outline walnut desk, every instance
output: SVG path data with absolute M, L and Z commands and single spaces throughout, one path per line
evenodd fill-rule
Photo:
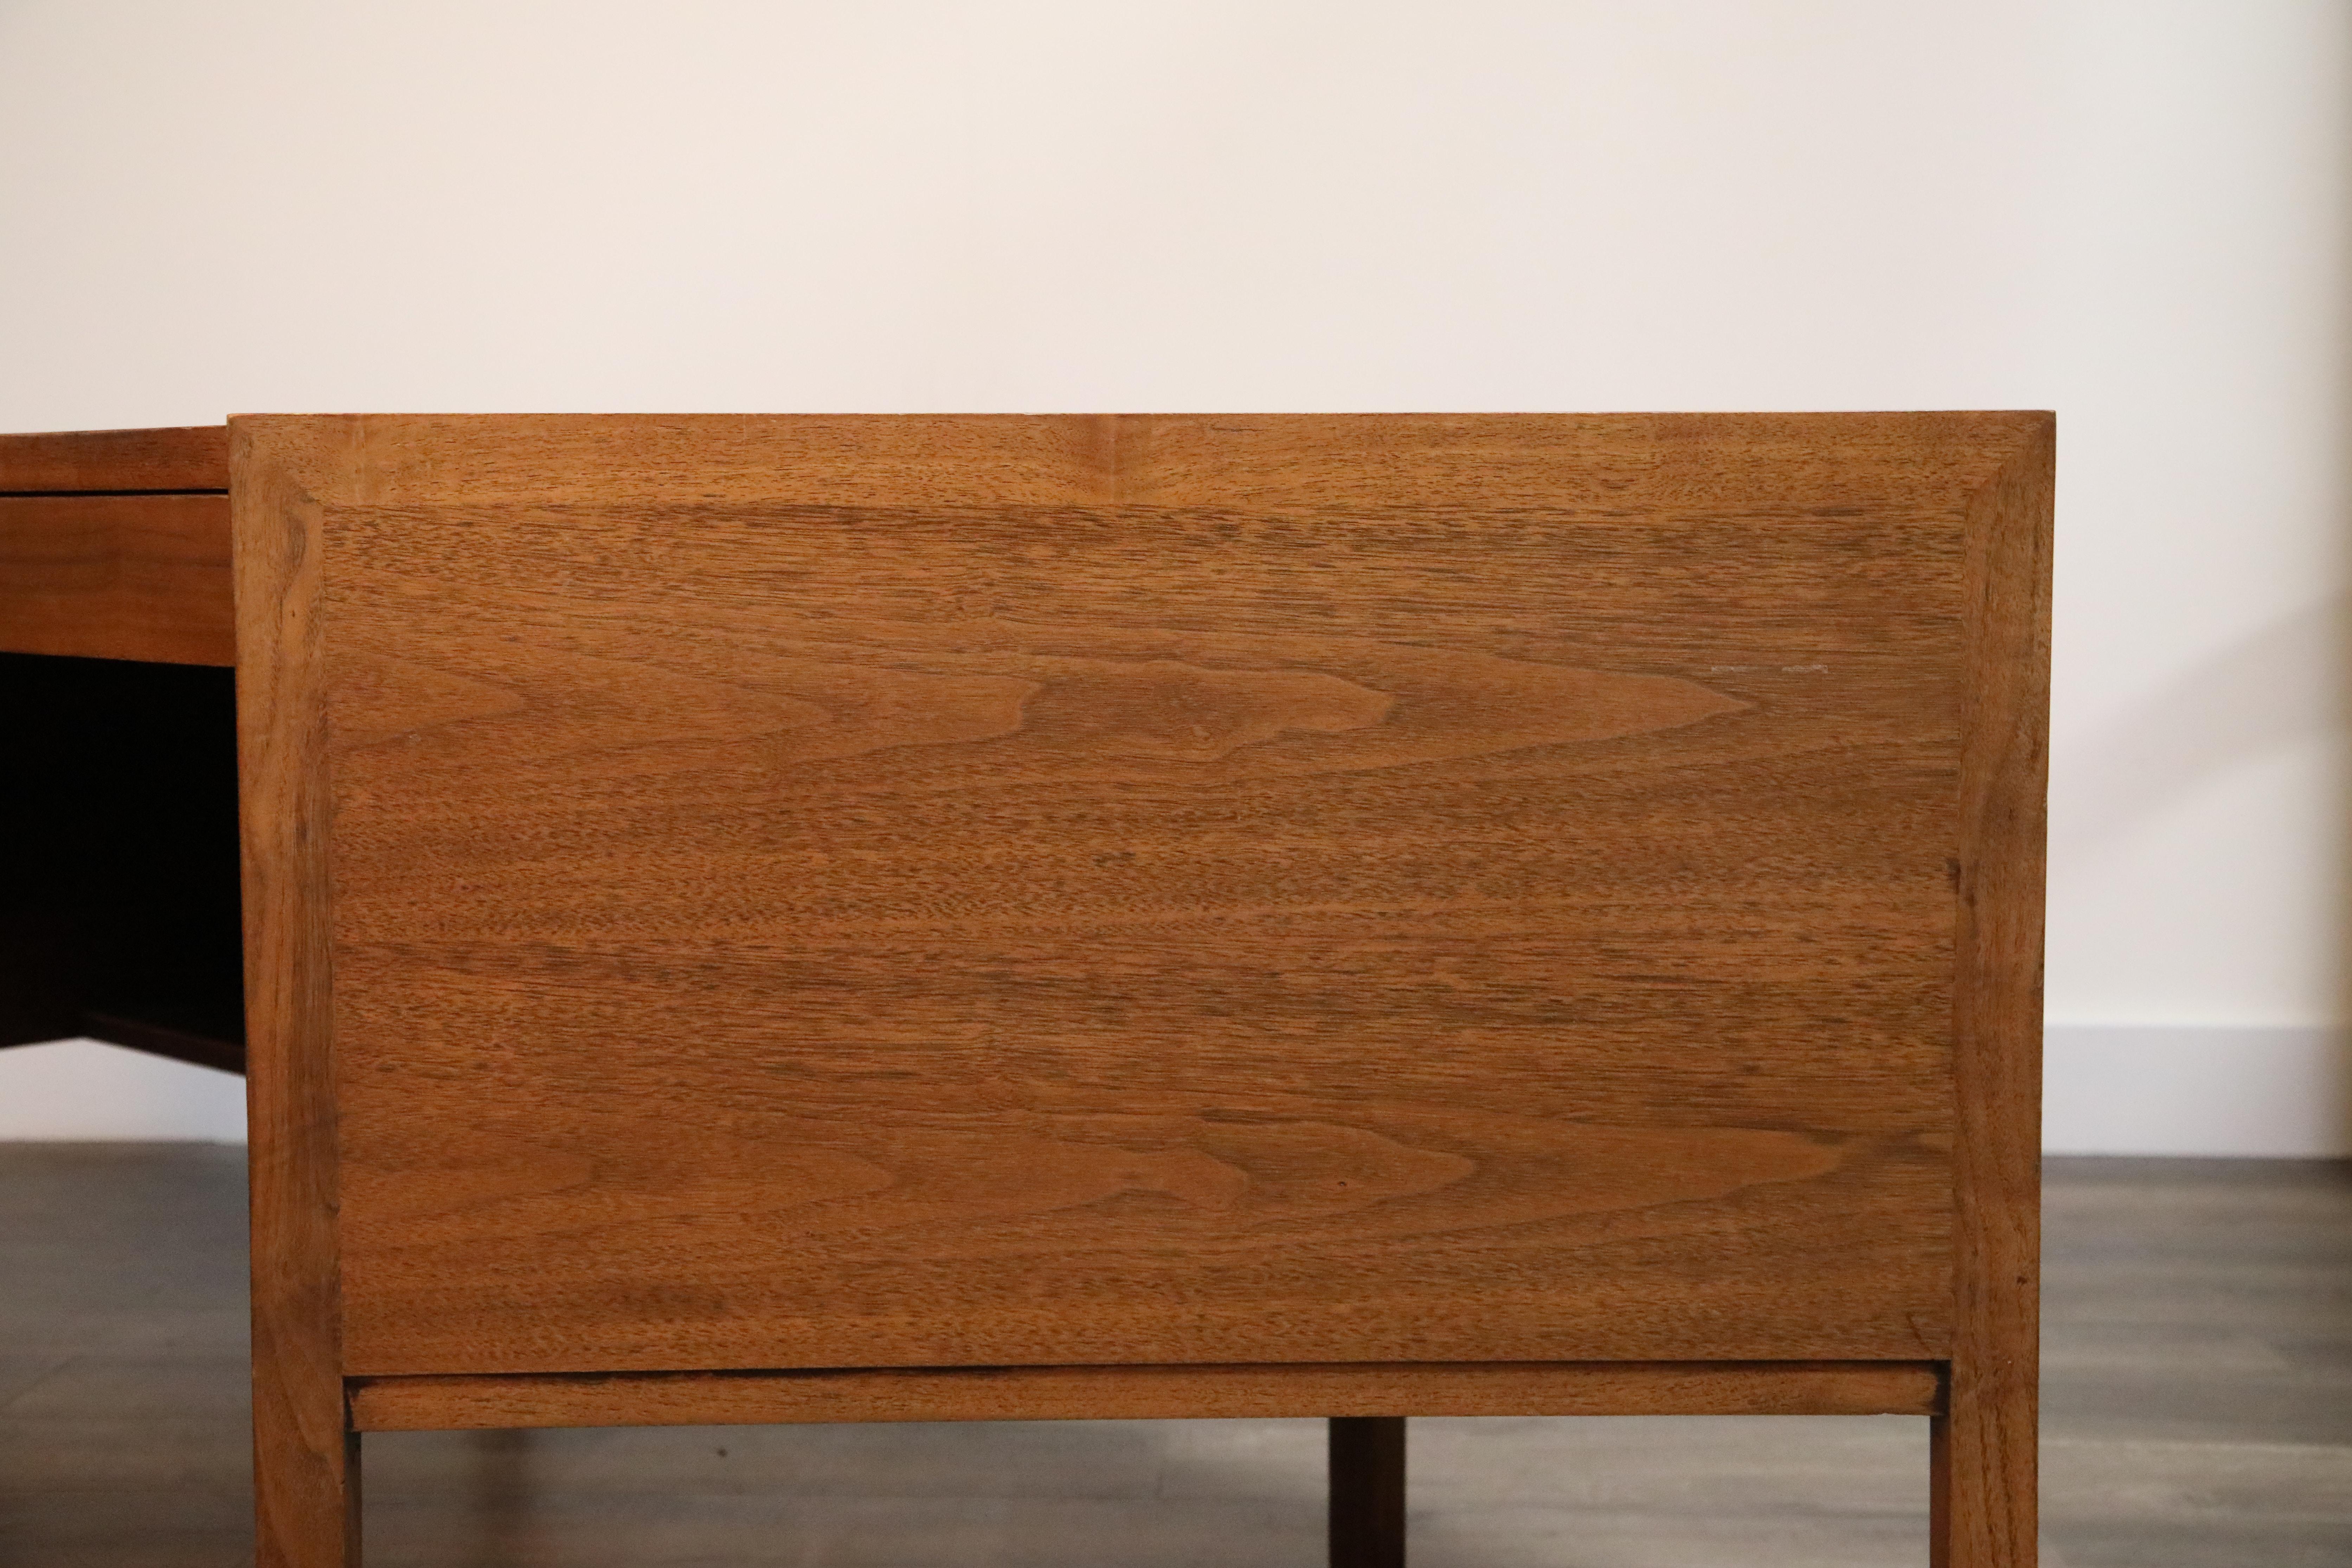
M 354 1564 L 366 1430 L 656 1423 L 1250 1415 L 1333 1417 L 1335 1563 L 1402 1562 L 1402 1418 L 1420 1414 L 1908 1413 L 1930 1419 L 1933 1561 L 1955 1568 L 2033 1563 L 2040 928 L 2052 420 L 2043 415 L 966 417 L 259 416 L 227 430 L 0 442 L 0 616 L 16 685 L 87 658 L 222 664 L 232 518 L 255 1244 L 256 1433 L 264 1565 Z M 94 959 L 50 1013 L 115 1016 Z

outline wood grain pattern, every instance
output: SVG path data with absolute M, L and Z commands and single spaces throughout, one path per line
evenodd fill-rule
M 234 513 L 241 661 L 237 678 L 240 820 L 246 952 L 257 1568 L 356 1568 L 359 1559 L 358 1435 L 349 1427 L 343 1396 L 341 1307 L 337 1251 L 338 1169 L 329 936 L 329 802 L 323 680 L 320 662 L 318 510 L 264 433 L 237 432 Z
M 247 416 L 236 421 L 310 451 L 320 499 L 381 506 L 643 504 L 817 504 L 849 507 L 1063 507 L 1110 502 L 1276 512 L 1325 511 L 1346 497 L 1365 507 L 1444 510 L 1459 504 L 1606 515 L 1619 500 L 1751 519 L 1798 520 L 1771 492 L 1795 475 L 1854 506 L 1946 511 L 1988 482 L 2002 451 L 2024 437 L 2037 416 L 2005 413 L 1920 414 L 1164 416 Z
M 436 1376 L 353 1380 L 351 1390 L 352 1422 L 362 1431 L 835 1422 L 1451 1415 L 1927 1415 L 1939 1408 L 1939 1371 L 1932 1363 L 1784 1363 L 1052 1367 L 814 1371 L 791 1373 Z
M 1955 1011 L 1957 1129 L 1954 1328 L 1949 1417 L 1938 1422 L 1935 1446 L 1937 1568 L 2016 1568 L 2034 1563 L 2037 1547 L 2037 1407 L 2039 1337 L 2042 979 L 2054 423 L 2045 417 L 1971 510 L 1966 584 L 1969 634 L 1960 796 L 1961 846 Z
M 232 665 L 235 650 L 227 499 L 219 495 L 0 497 L 0 651 L 205 665 Z
M 229 485 L 228 433 L 226 425 L 0 435 L 0 493 L 226 490 Z
M 316 501 L 330 666 L 345 1370 L 365 1374 L 864 1364 L 1942 1357 L 1951 1342 L 1952 977 L 1968 518 L 2039 423 L 2015 416 L 244 420 Z

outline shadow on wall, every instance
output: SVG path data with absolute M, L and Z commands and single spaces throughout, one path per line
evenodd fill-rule
M 2076 842 L 2092 849 L 2180 798 L 2213 776 L 2285 750 L 2342 734 L 2352 709 L 2344 677 L 2352 640 L 2352 592 L 2315 604 L 2261 629 L 2168 683 L 2130 713 L 2077 745 L 2067 763 L 2069 792 L 2101 803 L 2102 811 L 2074 833 Z M 2343 835 L 2318 848 L 2340 854 Z

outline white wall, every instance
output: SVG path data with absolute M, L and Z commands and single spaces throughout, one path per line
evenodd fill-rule
M 238 1075 L 144 1055 L 89 1040 L 68 1040 L 0 1050 L 0 1140 L 159 1140 L 242 1142 L 246 1135 L 245 1081 Z
M 2341 697 L 2347 504 L 2352 9 L 2336 0 L 1528 0 L 1527 4 L 1068 3 L 610 3 L 0 0 L 0 429 L 211 421 L 232 410 L 483 409 L 1756 408 L 2057 405 L 2063 456 L 2051 988 L 2054 1144 L 2175 1148 L 2216 1091 L 2260 1079 L 2262 1104 L 2338 1092 L 2346 863 Z M 2263 1115 L 2230 1146 L 2352 1149 L 2342 1097 L 2292 1125 Z
M 2053 1146 L 2086 1151 L 2352 1152 L 2352 1050 L 2344 1040 L 2347 790 L 2344 730 L 2348 475 L 2352 467 L 2352 6 L 2262 0 L 2116 0 L 2076 7 L 2061 139 L 2068 210 L 2050 289 L 2063 303 L 2053 369 L 2063 449 L 2053 785 L 2048 1131 Z

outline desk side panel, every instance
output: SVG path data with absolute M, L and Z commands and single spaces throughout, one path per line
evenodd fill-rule
M 610 423 L 345 423 L 318 441 L 334 859 L 332 929 L 346 1371 L 363 1374 L 914 1364 L 1941 1358 L 1950 1348 L 1953 916 L 1967 509 L 2021 438 L 2012 416 L 1730 418 L 964 421 L 927 461 L 903 425 L 726 421 L 724 483 L 691 496 L 692 421 L 663 423 L 653 465 Z M 472 500 L 450 479 L 509 440 L 563 481 L 542 492 Z M 984 458 L 1000 442 L 1017 481 L 992 504 Z

